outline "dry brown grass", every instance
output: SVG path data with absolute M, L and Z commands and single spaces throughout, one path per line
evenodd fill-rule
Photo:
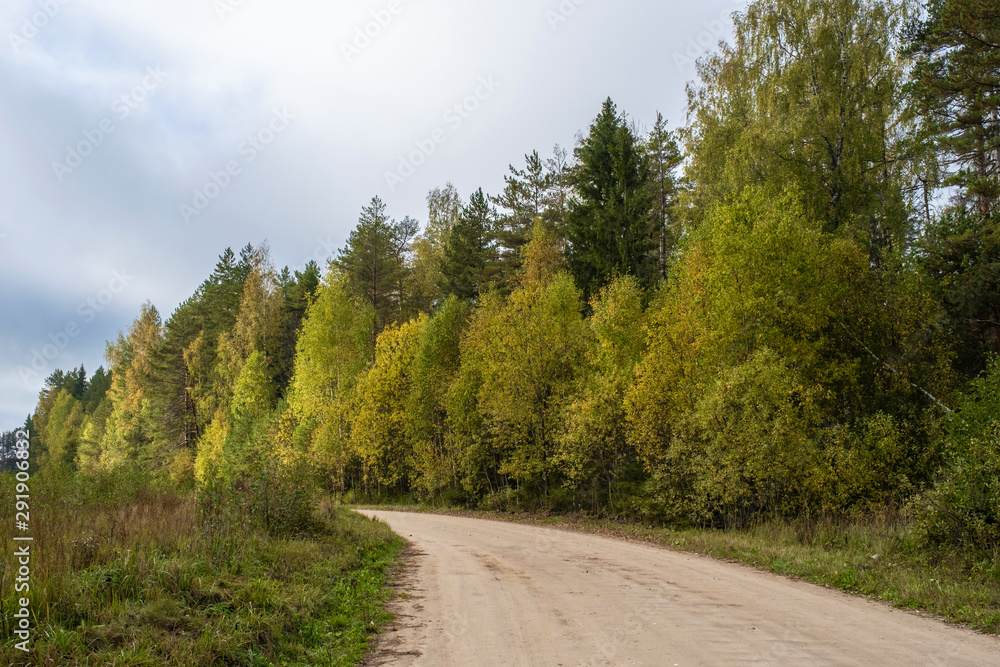
M 142 474 L 123 474 L 92 480 L 65 474 L 32 480 L 32 548 L 30 609 L 33 615 L 33 653 L 26 658 L 14 647 L 10 609 L 15 603 L 11 521 L 0 524 L 0 537 L 5 551 L 0 570 L 0 602 L 3 606 L 0 664 L 77 665 L 235 665 L 304 664 L 350 665 L 360 660 L 369 634 L 385 620 L 383 571 L 400 546 L 384 526 L 332 507 L 317 518 L 315 534 L 279 537 L 262 530 L 228 502 L 208 508 L 192 494 L 154 485 Z M 13 498 L 12 480 L 0 476 L 0 493 Z

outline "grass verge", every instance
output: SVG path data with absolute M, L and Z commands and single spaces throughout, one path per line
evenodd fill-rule
M 575 515 L 515 514 L 408 505 L 387 507 L 381 509 L 450 514 L 542 525 L 651 543 L 676 550 L 704 554 L 890 603 L 899 608 L 917 611 L 992 634 L 1000 634 L 1000 558 L 989 562 L 967 560 L 960 554 L 931 550 L 921 545 L 913 526 L 898 517 L 888 515 L 855 522 L 816 520 L 793 522 L 770 522 L 740 530 L 676 529 L 589 518 Z
M 0 526 L 4 555 L 0 568 L 0 665 L 174 665 L 181 666 L 234 665 L 354 665 L 362 659 L 370 638 L 390 619 L 383 605 L 388 597 L 386 570 L 405 544 L 385 526 L 328 503 L 317 508 L 309 534 L 273 535 L 242 522 L 205 522 L 193 495 L 153 487 L 139 476 L 118 475 L 94 481 L 79 477 L 37 478 L 32 483 L 32 531 L 35 538 L 31 566 L 32 652 L 15 651 L 12 618 L 16 597 L 12 521 Z M 15 497 L 10 478 L 0 478 L 0 497 Z

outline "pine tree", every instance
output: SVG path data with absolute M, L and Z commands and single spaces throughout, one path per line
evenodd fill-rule
M 385 204 L 376 196 L 368 206 L 364 207 L 357 227 L 352 232 L 345 247 L 340 250 L 336 264 L 345 277 L 350 293 L 370 305 L 376 317 L 376 327 L 372 334 L 372 347 L 378 332 L 398 318 L 402 307 L 402 288 L 406 273 L 405 256 L 417 231 L 417 223 L 409 217 L 398 223 L 386 215 Z
M 96 409 L 105 396 L 111 384 L 111 377 L 102 366 L 97 369 L 87 384 L 87 387 L 80 399 L 83 404 L 84 411 L 88 414 L 93 414 Z
M 490 201 L 499 207 L 502 212 L 497 219 L 497 244 L 502 264 L 500 283 L 505 288 L 511 285 L 522 264 L 522 249 L 529 243 L 535 223 L 541 221 L 561 239 L 565 236 L 565 219 L 571 192 L 570 171 L 567 161 L 567 152 L 556 144 L 553 153 L 553 157 L 543 160 L 537 150 L 525 155 L 525 169 L 519 169 L 510 164 L 509 174 L 505 175 L 505 189 L 499 196 L 490 197 Z
M 1000 203 L 1000 5 L 984 0 L 932 0 L 927 7 L 927 17 L 908 27 L 909 51 L 915 59 L 911 78 L 916 103 L 927 133 L 939 149 L 939 157 L 949 169 L 943 185 L 958 187 L 956 204 L 985 218 L 991 218 Z
M 653 228 L 659 230 L 658 272 L 661 279 L 666 279 L 667 257 L 677 240 L 679 233 L 675 226 L 670 224 L 669 213 L 677 193 L 677 184 L 674 172 L 683 160 L 674 135 L 668 128 L 662 114 L 658 113 L 656 122 L 647 140 L 646 149 L 649 157 L 650 171 L 650 187 L 654 199 L 653 214 L 655 216 Z
M 508 174 L 504 176 L 505 188 L 502 194 L 491 200 L 506 212 L 499 220 L 499 240 L 505 251 L 505 257 L 519 261 L 521 248 L 528 243 L 535 221 L 539 219 L 547 206 L 547 199 L 551 179 L 537 150 L 525 155 L 525 169 L 519 169 L 510 164 Z
M 151 434 L 154 440 L 154 448 L 162 460 L 168 463 L 181 454 L 193 455 L 201 432 L 194 392 L 195 383 L 184 355 L 185 351 L 202 332 L 202 326 L 206 323 L 199 316 L 199 304 L 192 299 L 181 304 L 166 323 L 162 342 L 151 353 L 148 377 Z
M 909 51 L 914 59 L 911 84 L 921 125 L 919 138 L 932 142 L 945 174 L 940 186 L 952 188 L 953 200 L 940 219 L 931 225 L 927 237 L 927 270 L 937 279 L 945 305 L 970 340 L 962 349 L 966 369 L 975 372 L 986 369 L 988 353 L 1000 354 L 1000 5 L 984 0 L 934 0 L 928 4 L 927 15 L 908 29 Z

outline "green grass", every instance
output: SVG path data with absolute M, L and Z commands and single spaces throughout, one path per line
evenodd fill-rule
M 856 521 L 802 520 L 795 522 L 774 521 L 739 530 L 685 529 L 659 527 L 576 516 L 515 514 L 410 506 L 411 511 L 450 513 L 542 525 L 644 541 L 677 550 L 700 553 L 883 601 L 900 608 L 920 611 L 991 634 L 1000 634 L 1000 558 L 971 560 L 958 553 L 931 549 L 921 544 L 913 525 L 899 516 L 888 514 Z
M 7 521 L 0 529 L 5 552 L 0 573 L 0 602 L 2 606 L 0 664 L 77 665 L 166 665 L 189 666 L 228 665 L 354 665 L 362 659 L 370 638 L 391 618 L 385 610 L 387 569 L 404 545 L 386 526 L 327 503 L 315 509 L 313 527 L 306 535 L 271 535 L 243 521 L 206 521 L 193 495 L 149 487 L 147 481 L 124 478 L 94 482 L 66 477 L 33 482 L 34 555 L 32 569 L 33 652 L 28 656 L 14 649 L 10 610 L 14 604 L 12 530 Z M 0 497 L 14 497 L 9 478 L 0 479 Z

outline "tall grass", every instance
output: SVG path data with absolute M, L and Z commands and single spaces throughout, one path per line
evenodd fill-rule
M 247 502 L 234 491 L 194 494 L 158 485 L 140 472 L 125 472 L 92 479 L 66 474 L 41 475 L 32 480 L 32 552 L 30 605 L 33 627 L 32 652 L 26 655 L 14 648 L 12 614 L 20 594 L 14 593 L 13 522 L 0 523 L 3 558 L 0 568 L 0 664 L 79 665 L 353 665 L 361 659 L 369 635 L 385 621 L 383 572 L 401 545 L 385 526 L 330 506 L 315 514 L 304 531 L 265 530 L 246 509 Z M 13 479 L 0 475 L 0 498 L 14 498 Z

